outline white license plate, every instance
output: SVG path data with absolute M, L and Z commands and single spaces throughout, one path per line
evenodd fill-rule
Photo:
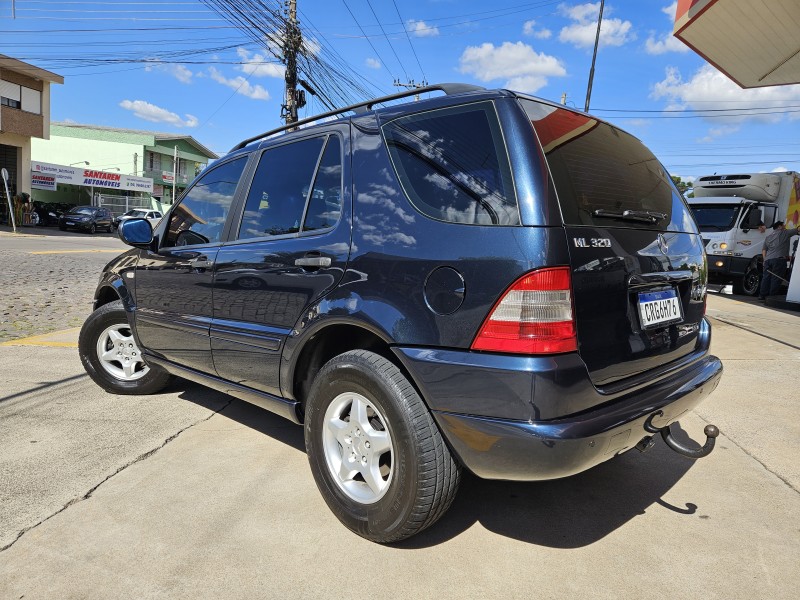
M 641 323 L 644 329 L 667 324 L 676 323 L 682 321 L 681 304 L 674 289 L 662 291 L 639 293 L 638 300 Z
M 73 225 L 76 223 L 68 221 L 64 224 L 69 225 Z

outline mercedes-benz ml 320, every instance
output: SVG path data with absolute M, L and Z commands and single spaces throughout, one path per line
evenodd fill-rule
M 690 211 L 659 160 L 635 137 L 598 118 L 522 94 L 446 83 L 410 93 L 444 91 L 443 97 L 373 108 L 404 93 L 329 113 L 246 140 L 202 173 L 153 231 L 146 219 L 123 222 L 119 236 L 134 248 L 106 265 L 96 292 L 95 307 L 80 335 L 80 355 L 87 371 L 100 386 L 116 394 L 149 394 L 161 390 L 173 375 L 193 380 L 262 406 L 304 426 L 308 460 L 320 492 L 341 522 L 362 536 L 382 543 L 402 540 L 433 524 L 453 502 L 462 468 L 489 479 L 543 480 L 575 474 L 634 448 L 648 449 L 656 432 L 676 451 L 695 458 L 711 451 L 717 431 L 709 425 L 704 447 L 688 447 L 671 436 L 669 426 L 714 390 L 722 373 L 721 361 L 709 354 L 710 328 L 705 317 L 707 271 L 702 243 Z

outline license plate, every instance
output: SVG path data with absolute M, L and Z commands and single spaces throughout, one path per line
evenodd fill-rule
M 76 223 L 68 221 L 64 224 L 69 225 L 73 225 Z
M 646 329 L 658 326 L 675 323 L 682 321 L 681 305 L 675 290 L 665 290 L 663 291 L 639 293 L 638 299 L 640 318 L 642 326 Z

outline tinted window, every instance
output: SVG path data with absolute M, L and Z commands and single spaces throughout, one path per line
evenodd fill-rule
M 335 137 L 329 137 L 317 174 L 309 201 L 307 211 L 302 230 L 316 230 L 329 228 L 335 225 L 340 216 L 342 203 L 342 171 L 341 152 L 339 140 Z
M 483 102 L 468 105 L 431 111 L 396 119 L 384 125 L 382 129 L 397 175 L 406 194 L 417 209 L 427 216 L 444 221 L 473 224 L 519 225 L 519 217 L 509 164 L 498 120 L 492 102 Z
M 164 246 L 179 246 L 220 242 L 223 228 L 240 178 L 246 163 L 246 157 L 242 157 L 206 171 L 188 191 L 180 202 L 172 211 Z
M 571 225 L 584 225 L 663 229 L 696 232 L 696 228 L 687 207 L 662 164 L 638 139 L 611 125 L 598 121 L 587 115 L 528 100 L 521 101 L 536 132 L 548 162 L 565 223 Z M 626 211 L 637 212 L 625 220 L 613 217 Z M 648 213 L 653 214 L 655 222 L 648 222 Z
M 281 146 L 265 151 L 261 157 L 248 196 L 239 235 L 239 239 L 294 233 L 299 232 L 308 193 L 325 138 L 313 138 Z

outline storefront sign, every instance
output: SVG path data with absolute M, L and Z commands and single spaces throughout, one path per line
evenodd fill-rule
M 172 183 L 174 180 L 174 175 L 172 172 L 162 171 L 162 180 L 166 183 Z
M 32 176 L 37 175 L 42 175 L 54 178 L 55 183 L 70 184 L 88 187 L 112 188 L 124 190 L 152 193 L 153 189 L 153 180 L 149 178 L 128 175 L 112 172 L 107 172 L 84 168 L 59 165 L 34 161 L 31 161 Z M 43 189 L 56 189 L 52 187 Z
M 31 182 L 32 188 L 37 189 L 53 191 L 56 191 L 57 186 L 56 181 L 56 177 L 52 175 L 47 175 L 40 173 L 33 172 Z
M 164 192 L 164 186 L 160 184 L 154 184 L 153 189 L 153 195 L 158 197 L 163 196 Z

